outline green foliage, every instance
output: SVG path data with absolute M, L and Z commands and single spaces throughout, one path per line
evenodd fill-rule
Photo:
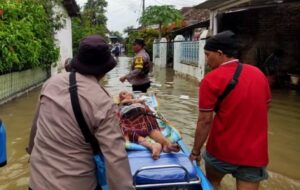
M 110 36 L 116 36 L 117 37 L 119 42 L 122 42 L 123 40 L 122 34 L 118 31 L 110 31 Z
M 72 30 L 73 50 L 73 54 L 76 55 L 78 51 L 78 47 L 81 39 L 86 36 L 91 35 L 96 35 L 94 34 L 100 35 L 104 37 L 107 30 L 105 26 L 101 25 L 92 26 L 87 22 L 79 18 L 73 18 L 72 21 Z
M 143 38 L 145 42 L 145 48 L 149 53 L 151 57 L 152 53 L 152 46 L 154 39 L 158 38 L 159 34 L 160 33 L 156 30 L 152 29 L 142 29 L 144 30 L 129 32 L 129 33 L 128 37 L 126 41 L 126 50 L 128 55 L 133 55 L 132 46 L 133 43 L 136 38 Z
M 134 26 L 130 26 L 126 27 L 123 31 L 123 32 L 129 34 L 133 29 L 134 31 Z
M 165 25 L 174 22 L 176 22 L 183 19 L 183 17 L 179 10 L 175 9 L 175 7 L 171 5 L 163 5 L 161 6 L 151 6 L 147 7 L 144 13 L 140 19 L 139 20 L 142 25 L 146 26 L 158 24 L 159 25 L 160 37 L 161 35 L 161 29 L 162 25 Z
M 64 27 L 65 25 L 65 15 L 62 13 L 56 12 L 55 13 L 53 8 L 56 4 L 58 6 L 62 6 L 62 0 L 30 0 L 43 6 L 48 16 L 49 23 L 52 29 L 53 28 L 54 30 L 58 30 Z
M 105 13 L 105 9 L 107 6 L 107 2 L 104 0 L 88 0 L 84 7 L 83 14 L 84 17 L 89 21 L 91 25 L 106 25 L 107 17 L 106 19 Z
M 53 24 L 49 17 L 43 4 L 36 0 L 10 0 L 0 4 L 0 10 L 4 10 L 4 13 L 0 18 L 0 75 L 8 72 L 19 71 L 35 67 L 47 67 L 57 60 L 59 53 L 55 45 L 53 34 Z
M 81 18 L 73 18 L 72 21 L 72 26 L 73 48 L 73 54 L 76 55 L 78 50 L 78 46 L 81 39 L 86 36 L 96 34 L 105 37 L 105 33 L 109 32 L 108 31 L 106 27 L 106 23 L 107 19 L 105 16 L 105 9 L 108 3 L 104 0 L 88 0 L 84 7 L 83 6 L 83 10 L 81 14 Z

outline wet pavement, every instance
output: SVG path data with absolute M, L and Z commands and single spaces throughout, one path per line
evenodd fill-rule
M 262 183 L 261 189 L 268 189 L 277 190 L 286 189 L 293 190 L 300 189 L 300 126 L 300 97 L 295 91 L 289 90 L 277 90 L 272 92 L 273 100 L 271 106 L 269 117 L 270 124 L 269 131 L 269 151 L 270 155 L 269 176 L 269 180 Z M 7 126 L 8 165 L 0 170 L 0 190 L 27 190 L 28 176 L 28 157 L 25 151 L 27 144 L 32 120 L 40 88 L 38 88 L 33 91 L 0 107 L 0 116 Z M 176 127 L 181 131 L 183 138 L 188 145 L 192 145 L 198 112 L 197 107 L 198 83 L 175 75 L 173 69 L 155 68 L 153 72 L 153 85 L 150 90 L 157 92 L 160 108 L 160 112 Z M 117 95 L 119 91 L 124 89 L 131 90 L 129 83 L 120 83 L 118 78 L 128 71 L 128 66 L 129 58 L 121 57 L 119 65 L 112 71 L 111 71 L 101 83 L 113 95 Z M 222 183 L 222 189 L 227 190 L 235 189 L 235 184 L 232 177 L 226 176 Z M 189 97 L 187 99 L 180 99 L 181 94 Z

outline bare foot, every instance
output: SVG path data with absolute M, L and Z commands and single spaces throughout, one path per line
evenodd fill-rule
M 152 146 L 152 158 L 155 160 L 159 159 L 162 148 L 161 144 L 158 143 L 154 143 L 150 146 Z
M 179 152 L 180 150 L 180 148 L 178 144 L 171 144 L 170 142 L 170 144 L 163 146 L 163 151 L 167 153 L 174 152 Z

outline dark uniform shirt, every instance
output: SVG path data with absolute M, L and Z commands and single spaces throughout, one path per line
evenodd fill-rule
M 130 84 L 131 83 L 133 85 L 140 85 L 145 84 L 150 82 L 150 79 L 148 75 L 149 70 L 151 70 L 152 66 L 152 65 L 149 54 L 143 49 L 137 53 L 133 60 L 132 67 L 130 73 L 126 76 Z

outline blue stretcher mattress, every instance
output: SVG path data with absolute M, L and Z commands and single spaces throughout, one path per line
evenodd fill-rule
M 136 172 L 136 171 L 143 167 L 169 165 L 180 165 L 184 167 L 188 171 L 189 179 L 192 180 L 196 180 L 198 179 L 196 171 L 193 165 L 190 161 L 188 157 L 181 151 L 177 153 L 161 153 L 159 160 L 153 160 L 149 151 L 145 150 L 146 151 L 128 151 L 128 157 L 131 169 L 132 177 Z M 185 170 L 178 168 L 162 168 L 158 169 L 144 170 L 138 174 L 136 180 L 136 184 L 140 185 L 147 184 L 167 183 L 176 182 L 185 182 Z

